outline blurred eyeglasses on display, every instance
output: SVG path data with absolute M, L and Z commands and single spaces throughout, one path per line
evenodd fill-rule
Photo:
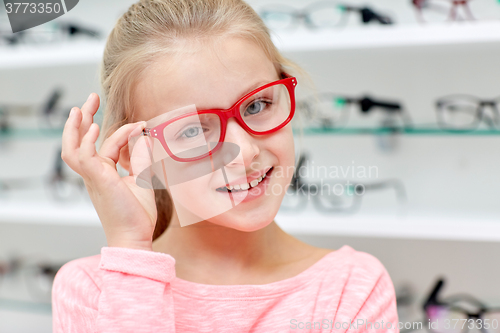
M 64 94 L 64 90 L 60 87 L 56 87 L 50 92 L 48 96 L 41 105 L 36 104 L 34 105 L 0 105 L 0 134 L 7 134 L 12 130 L 25 130 L 29 131 L 29 135 L 44 134 L 57 133 L 62 130 L 69 116 L 71 108 L 62 104 Z M 100 123 L 101 119 L 101 115 L 98 110 L 94 118 L 95 122 Z M 41 131 L 33 131 L 36 128 Z M 72 103 L 77 105 L 83 103 Z
M 25 286 L 30 297 L 33 301 L 50 302 L 52 287 L 55 276 L 64 263 L 54 263 L 47 260 L 37 260 L 22 256 L 16 255 L 12 255 L 4 259 L 0 259 L 0 298 L 11 298 L 13 295 L 7 295 L 8 290 L 3 288 L 8 288 L 19 287 L 19 281 Z M 22 294 L 19 290 L 17 294 Z M 16 281 L 16 285 L 12 283 Z
M 376 125 L 399 127 L 412 127 L 412 121 L 410 116 L 403 106 L 401 102 L 376 99 L 366 95 L 359 98 L 352 97 L 331 93 L 322 93 L 296 102 L 297 103 L 297 111 L 303 113 L 305 124 L 310 127 L 316 127 L 330 129 L 340 129 L 346 127 L 354 107 L 358 107 L 363 117 L 377 110 L 382 112 L 383 119 Z M 399 118 L 399 121 L 393 118 Z
M 366 6 L 356 6 L 335 2 L 326 1 L 313 3 L 301 10 L 282 5 L 268 5 L 260 10 L 260 15 L 268 27 L 272 30 L 278 30 L 296 28 L 303 22 L 305 26 L 311 29 L 336 28 L 346 25 L 349 17 L 351 13 L 358 13 L 362 24 L 368 24 L 374 22 L 385 25 L 393 24 L 393 20 L 387 15 L 381 14 Z
M 0 178 L 0 197 L 8 197 L 9 192 L 27 190 L 33 190 L 41 187 L 45 189 L 48 196 L 53 200 L 59 202 L 63 202 L 79 200 L 83 198 L 88 198 L 83 179 L 79 176 L 68 176 L 64 170 L 64 163 L 61 157 L 61 147 L 56 152 L 53 168 L 48 176 L 40 177 L 8 178 Z
M 500 129 L 500 116 L 499 111 L 500 97 L 493 99 L 483 99 L 469 95 L 452 95 L 440 98 L 436 102 L 436 109 L 439 126 L 444 130 L 455 131 L 469 131 L 477 129 L 482 122 L 491 129 Z M 489 114 L 486 110 L 490 110 Z
M 63 128 L 69 116 L 71 108 L 67 107 L 61 106 L 61 101 L 63 97 L 64 93 L 62 88 L 56 87 L 51 92 L 48 97 L 39 110 L 39 116 L 40 118 L 38 123 L 40 128 L 59 129 Z
M 45 25 L 13 33 L 4 27 L 0 33 L 0 45 L 4 44 L 9 46 L 21 44 L 35 44 L 33 45 L 52 43 L 84 38 L 87 39 L 100 39 L 102 34 L 98 30 L 81 25 L 81 24 L 69 22 L 59 22 L 55 21 Z
M 469 5 L 471 1 L 478 1 L 476 0 L 412 0 L 412 3 L 416 11 L 417 17 L 420 22 L 435 22 L 454 21 L 473 20 L 475 19 Z
M 436 333 L 465 333 L 471 331 L 479 331 L 483 333 L 500 333 L 500 308 L 489 307 L 481 301 L 468 294 L 458 294 L 443 298 L 439 295 L 445 282 L 444 278 L 440 278 L 437 282 L 423 306 L 427 322 L 434 323 L 429 327 L 431 332 Z
M 9 113 L 7 112 L 7 108 L 3 106 L 0 106 L 0 134 L 6 134 L 10 130 L 11 126 L 9 118 Z
M 353 214 L 359 211 L 361 207 L 363 196 L 367 193 L 387 189 L 395 189 L 397 199 L 400 204 L 406 203 L 407 199 L 405 187 L 401 181 L 396 179 L 392 179 L 374 182 L 348 182 L 336 181 L 329 179 L 324 182 L 306 182 L 301 175 L 301 169 L 306 168 L 307 160 L 306 154 L 302 154 L 299 158 L 298 164 L 296 168 L 290 185 L 284 198 L 281 208 L 284 211 L 299 211 L 305 209 L 310 199 L 313 203 L 314 207 L 319 211 L 324 213 L 343 214 Z

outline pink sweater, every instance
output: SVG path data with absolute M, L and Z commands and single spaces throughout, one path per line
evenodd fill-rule
M 306 270 L 291 278 L 263 285 L 205 285 L 180 279 L 175 276 L 175 260 L 172 256 L 162 253 L 114 247 L 103 247 L 99 255 L 74 260 L 64 265 L 55 277 L 52 296 L 53 318 L 53 333 L 87 332 L 116 333 L 175 332 L 229 332 L 233 333 L 248 332 L 382 332 L 399 333 L 394 286 L 388 273 L 380 261 L 370 254 L 359 252 L 346 245 L 326 255 Z

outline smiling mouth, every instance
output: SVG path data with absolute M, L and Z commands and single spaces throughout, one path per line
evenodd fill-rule
M 258 178 L 249 183 L 230 185 L 217 188 L 216 191 L 223 192 L 228 192 L 232 193 L 237 192 L 246 191 L 250 189 L 259 185 L 265 179 L 267 175 L 271 173 L 273 169 L 273 167 L 271 167 L 268 171 Z

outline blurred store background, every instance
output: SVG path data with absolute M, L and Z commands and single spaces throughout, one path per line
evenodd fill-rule
M 500 306 L 500 93 L 500 2 L 496 0 L 449 1 L 445 0 L 347 0 L 343 1 L 253 0 L 252 4 L 273 31 L 273 37 L 280 49 L 309 73 L 318 93 L 306 88 L 306 80 L 299 81 L 297 106 L 302 118 L 296 118 L 298 157 L 302 166 L 276 220 L 286 231 L 313 245 L 335 249 L 347 244 L 360 251 L 367 251 L 379 258 L 391 275 L 397 292 L 400 321 L 413 322 L 436 318 L 431 306 L 441 306 L 440 318 L 447 318 L 448 305 L 492 309 Z M 121 14 L 135 1 L 125 0 L 81 0 L 77 7 L 60 18 L 22 33 L 12 34 L 4 7 L 0 5 L 0 333 L 52 332 L 50 289 L 56 270 L 69 260 L 99 253 L 106 240 L 99 221 L 80 179 L 60 161 L 61 127 L 72 106 L 81 106 L 91 92 L 99 92 L 98 67 L 106 37 Z M 428 297 L 440 278 L 445 281 L 439 293 L 441 303 Z M 482 316 L 500 322 L 499 311 L 486 312 Z M 327 194 L 316 191 L 326 184 L 337 191 Z M 467 315 L 456 310 L 453 319 Z M 457 294 L 467 294 L 471 297 L 452 297 Z M 292 191 L 301 187 L 309 191 Z M 429 299 L 425 312 L 422 305 Z

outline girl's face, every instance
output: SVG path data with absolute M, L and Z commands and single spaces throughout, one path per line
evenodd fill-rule
M 247 40 L 236 38 L 226 38 L 215 47 L 194 41 L 187 41 L 177 55 L 160 57 L 153 65 L 148 67 L 135 89 L 136 120 L 148 120 L 164 114 L 168 117 L 168 111 L 195 105 L 197 110 L 218 109 L 226 109 L 232 106 L 243 96 L 259 87 L 280 79 L 275 67 L 259 46 Z M 211 223 L 243 231 L 253 231 L 264 227 L 272 222 L 279 209 L 282 200 L 293 173 L 294 161 L 294 145 L 292 129 L 290 124 L 273 133 L 264 135 L 253 135 L 247 132 L 233 118 L 228 120 L 225 141 L 230 147 L 239 147 L 239 156 L 225 165 L 226 176 L 239 184 L 250 183 L 266 173 L 266 177 L 255 187 L 245 191 L 233 191 L 233 205 L 228 191 L 220 191 L 226 184 L 223 172 L 213 172 L 191 180 L 182 185 L 180 190 L 169 186 L 180 221 L 181 225 L 190 224 L 182 221 L 184 215 L 179 213 L 180 206 Z M 176 162 L 170 159 L 167 170 L 167 177 L 170 184 L 175 177 L 186 179 L 186 175 L 196 174 L 207 161 L 183 162 Z

